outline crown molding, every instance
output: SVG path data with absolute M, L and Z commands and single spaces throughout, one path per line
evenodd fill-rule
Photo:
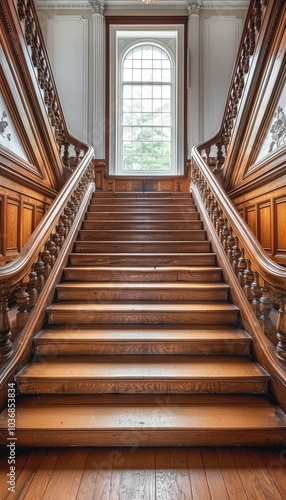
M 143 9 L 150 10 L 173 9 L 185 9 L 187 12 L 187 7 L 191 0 L 150 0 L 150 4 L 145 4 L 140 0 L 101 0 L 100 3 L 104 4 L 106 10 L 110 9 L 121 10 L 134 10 Z M 92 3 L 87 0 L 36 0 L 36 5 L 38 10 L 57 10 L 62 9 L 71 10 L 69 9 L 78 10 L 92 10 Z M 206 10 L 244 10 L 248 9 L 250 0 L 201 0 L 201 9 Z

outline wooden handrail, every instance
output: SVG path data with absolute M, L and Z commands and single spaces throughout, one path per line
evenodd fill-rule
M 250 259 L 254 262 L 257 271 L 264 281 L 275 288 L 281 290 L 281 293 L 286 292 L 286 269 L 267 257 L 263 248 L 250 230 L 249 227 L 239 214 L 237 210 L 216 178 L 214 174 L 207 166 L 203 160 L 199 152 L 200 145 L 193 148 L 192 152 L 194 164 L 198 166 L 207 184 L 210 191 L 215 199 L 219 201 L 220 208 L 228 222 L 228 226 L 232 228 L 239 240 L 241 244 L 245 249 Z
M 0 362 L 4 362 L 13 354 L 13 344 L 11 340 L 12 333 L 17 334 L 23 329 L 34 306 L 44 286 L 59 255 L 64 242 L 68 235 L 78 212 L 88 186 L 93 182 L 93 167 L 92 163 L 93 149 L 89 148 L 87 153 L 61 190 L 48 211 L 34 231 L 17 258 L 0 268 Z M 16 302 L 18 306 L 17 324 L 14 332 L 12 332 L 8 311 L 8 303 L 13 291 L 16 295 Z

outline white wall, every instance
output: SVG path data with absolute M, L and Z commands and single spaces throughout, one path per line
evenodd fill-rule
M 87 138 L 88 96 L 88 20 L 79 15 L 56 15 L 47 21 L 47 46 L 58 90 L 69 130 L 76 137 L 86 142 Z
M 203 93 L 202 98 L 202 115 L 201 115 L 203 135 L 202 140 L 210 139 L 218 130 L 221 123 L 222 116 L 224 109 L 231 76 L 236 58 L 241 36 L 243 25 L 243 21 L 235 16 L 223 15 L 212 15 L 207 19 L 202 19 L 202 36 L 201 40 L 202 52 L 202 89 Z

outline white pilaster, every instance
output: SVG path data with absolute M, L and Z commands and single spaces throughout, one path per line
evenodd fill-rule
M 199 83 L 200 67 L 200 21 L 199 12 L 202 4 L 202 0 L 187 0 L 187 8 L 189 13 L 188 28 L 188 88 L 187 92 L 188 98 L 187 133 L 188 147 L 188 156 L 190 159 L 192 147 L 200 142 L 200 118 L 199 107 L 200 93 L 199 91 L 200 87 Z
M 92 79 L 93 91 L 92 134 L 92 144 L 94 148 L 96 158 L 103 159 L 106 157 L 105 146 L 105 120 L 106 80 L 106 44 L 105 39 L 106 24 L 104 14 L 105 1 L 101 0 L 91 0 L 90 3 L 94 12 L 93 16 L 93 77 Z

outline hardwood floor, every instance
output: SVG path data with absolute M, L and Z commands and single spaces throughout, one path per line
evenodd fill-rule
M 0 500 L 13 498 L 31 500 L 177 500 L 225 500 L 229 499 L 242 500 L 246 499 L 259 500 L 283 500 L 286 496 L 286 448 L 248 448 L 244 447 L 212 448 L 208 447 L 200 448 L 103 448 L 76 447 L 72 448 L 16 448 L 16 482 L 15 493 L 8 491 L 7 474 L 9 467 L 7 463 L 7 452 L 2 449 L 0 461 Z

